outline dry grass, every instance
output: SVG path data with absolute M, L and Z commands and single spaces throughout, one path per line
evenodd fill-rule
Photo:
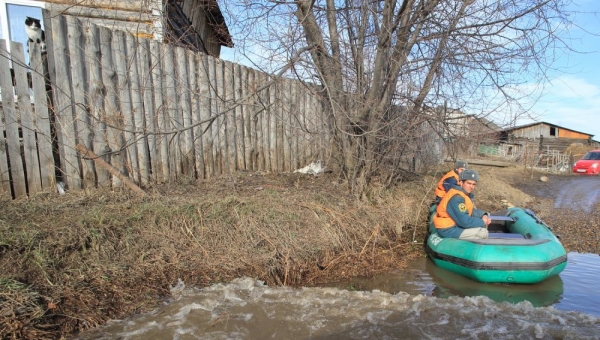
M 596 148 L 586 145 L 584 145 L 580 143 L 574 143 L 567 147 L 564 153 L 567 154 L 572 154 L 574 160 L 577 160 L 584 156 L 587 152 L 596 149 Z
M 419 181 L 406 184 L 412 189 L 393 192 L 373 189 L 369 202 L 358 202 L 347 195 L 347 189 L 328 174 L 316 177 L 297 174 L 271 175 L 243 173 L 230 177 L 160 186 L 150 189 L 151 195 L 141 200 L 126 191 L 112 192 L 100 190 L 67 194 L 61 197 L 49 192 L 26 200 L 3 200 L 0 222 L 0 334 L 1 338 L 54 339 L 97 326 L 111 319 L 149 310 L 162 298 L 169 297 L 169 287 L 180 279 L 188 285 L 204 286 L 242 276 L 256 277 L 272 285 L 304 285 L 358 275 L 369 275 L 399 266 L 407 256 L 421 247 L 412 240 L 422 238 L 424 214 L 414 214 L 419 210 L 426 210 L 430 195 Z

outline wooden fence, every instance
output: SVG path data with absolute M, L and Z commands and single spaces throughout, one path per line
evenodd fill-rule
M 131 180 L 142 186 L 169 181 L 179 177 L 204 178 L 241 170 L 278 172 L 294 170 L 316 160 L 326 160 L 329 156 L 330 137 L 327 120 L 315 88 L 299 82 L 266 74 L 246 67 L 174 46 L 132 36 L 122 32 L 90 24 L 71 16 L 46 15 L 47 63 L 36 46 L 31 45 L 30 66 L 25 65 L 23 44 L 10 41 L 10 53 L 5 40 L 0 40 L 1 129 L 6 134 L 0 141 L 0 193 L 10 193 L 15 198 L 30 195 L 43 190 L 54 190 L 58 180 L 71 190 L 101 186 L 122 186 L 122 180 L 77 151 L 78 144 L 92 151 Z
M 552 149 L 548 146 L 540 150 L 539 143 L 534 141 L 529 143 L 525 142 L 521 145 L 510 144 L 512 145 L 502 144 L 486 145 L 480 144 L 478 154 L 486 157 L 486 158 L 519 164 L 528 169 L 533 169 L 553 173 L 570 173 L 574 162 L 573 157 L 570 153 L 565 153 L 559 150 Z

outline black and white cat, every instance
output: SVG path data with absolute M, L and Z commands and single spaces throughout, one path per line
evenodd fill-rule
M 30 17 L 26 17 L 25 24 L 26 33 L 30 42 L 34 42 L 40 45 L 41 54 L 46 52 L 45 34 L 41 27 L 41 23 L 39 19 L 34 18 Z M 28 50 L 29 53 L 29 47 Z

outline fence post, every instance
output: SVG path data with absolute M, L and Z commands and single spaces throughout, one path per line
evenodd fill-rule
M 14 127 L 16 131 L 20 131 L 20 136 L 22 136 L 22 142 L 23 148 L 22 155 L 26 172 L 27 190 L 23 195 L 34 194 L 42 190 L 39 168 L 39 162 L 35 137 L 34 118 L 27 78 L 27 72 L 25 68 L 25 63 L 23 45 L 15 42 L 11 42 L 11 50 L 13 66 L 16 84 L 14 88 L 17 99 L 18 112 L 15 118 L 20 118 L 20 124 L 16 120 Z M 16 143 L 20 144 L 18 138 Z M 14 163 L 11 162 L 11 168 Z
M 50 22 L 50 25 L 46 25 L 46 35 L 50 35 L 51 39 L 47 39 L 48 60 L 50 72 L 50 77 L 53 88 L 52 93 L 54 97 L 54 109 L 53 113 L 56 117 L 57 129 L 56 128 L 60 158 L 60 167 L 62 171 L 62 179 L 67 185 L 68 189 L 81 189 L 80 167 L 79 160 L 76 149 L 77 138 L 74 117 L 74 106 L 72 91 L 72 81 L 70 75 L 70 71 L 67 66 L 71 64 L 63 59 L 70 59 L 68 47 L 68 35 L 65 17 L 60 15 L 45 16 L 45 22 Z
M 7 166 L 2 169 L 3 188 L 10 193 L 10 186 L 11 180 L 8 178 L 12 177 L 12 186 L 15 198 L 26 196 L 26 189 L 23 164 L 20 150 L 19 135 L 19 129 L 13 91 L 12 77 L 10 71 L 9 59 L 12 58 L 5 49 L 6 41 L 0 38 L 0 48 L 2 48 L 2 53 L 7 57 L 0 57 L 0 87 L 2 90 L 2 110 L 4 113 L 4 126 L 2 126 L 2 119 L 0 119 L 0 127 L 2 127 L 2 132 L 6 134 L 6 148 L 2 148 L 1 158 L 6 158 L 6 161 L 2 159 Z
M 55 167 L 53 149 L 54 142 L 49 109 L 50 104 L 48 101 L 49 97 L 48 90 L 50 91 L 48 74 L 47 55 L 41 55 L 39 44 L 31 44 L 30 49 L 30 54 L 31 80 L 33 88 L 33 93 L 35 101 L 34 109 L 35 111 L 35 130 L 37 141 L 40 168 L 41 184 L 43 189 L 50 189 L 55 190 L 56 181 L 55 174 Z

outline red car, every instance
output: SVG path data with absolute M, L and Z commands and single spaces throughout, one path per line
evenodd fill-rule
M 600 150 L 594 150 L 590 151 L 574 164 L 573 168 L 573 172 L 579 174 L 596 175 L 600 175 Z

